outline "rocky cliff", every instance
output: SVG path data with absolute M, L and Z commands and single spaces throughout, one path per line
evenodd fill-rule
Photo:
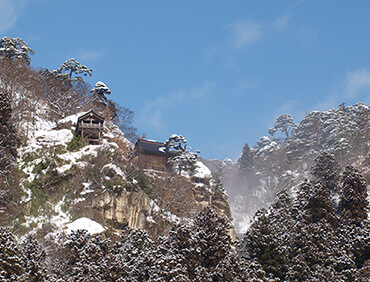
M 103 136 L 99 145 L 89 145 L 87 141 L 73 135 L 79 113 L 54 122 L 36 116 L 34 123 L 27 124 L 27 137 L 19 150 L 17 165 L 21 172 L 20 176 L 21 198 L 20 204 L 23 216 L 14 218 L 25 231 L 41 232 L 43 230 L 54 231 L 62 229 L 71 221 L 81 217 L 86 217 L 94 220 L 114 231 L 120 230 L 127 226 L 135 229 L 140 228 L 148 230 L 155 236 L 165 233 L 175 224 L 192 220 L 193 216 L 211 203 L 221 213 L 230 215 L 226 194 L 219 192 L 220 190 L 207 167 L 199 161 L 194 172 L 181 175 L 170 171 L 141 170 L 130 161 L 133 146 L 113 123 L 106 122 L 103 131 Z

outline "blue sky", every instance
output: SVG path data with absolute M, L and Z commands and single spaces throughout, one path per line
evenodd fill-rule
M 359 101 L 370 104 L 370 1 L 252 1 L 164 1 L 24 0 L 0 0 L 0 36 L 22 37 L 36 53 L 32 58 L 32 66 L 56 69 L 67 59 L 73 58 L 93 69 L 93 77 L 86 79 L 92 85 L 101 80 L 112 90 L 111 99 L 135 112 L 135 126 L 149 138 L 164 141 L 173 133 L 183 134 L 195 150 L 200 149 L 202 157 L 223 159 L 228 156 L 234 160 L 239 156 L 245 141 L 252 147 L 256 140 L 265 135 L 279 114 L 289 113 L 298 123 L 309 110 L 326 110 L 345 102 L 348 106 Z

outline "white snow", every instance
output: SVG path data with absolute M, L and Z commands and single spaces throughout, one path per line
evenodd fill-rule
M 73 137 L 72 131 L 69 129 L 62 129 L 58 130 L 40 130 L 36 132 L 35 133 L 35 138 L 37 139 L 38 143 L 47 143 L 51 145 L 64 145 L 70 141 Z
M 249 228 L 251 224 L 251 220 L 249 216 L 247 215 L 243 215 L 242 219 L 236 224 L 238 224 L 238 228 L 237 229 L 240 234 L 245 234 Z
M 151 210 L 149 211 L 158 212 L 156 213 L 160 212 L 161 209 L 159 207 L 152 199 L 150 202 L 150 204 Z
M 89 189 L 91 185 L 91 183 L 83 182 L 82 184 L 84 188 L 83 189 L 80 193 L 80 195 L 84 195 L 94 192 L 94 190 L 93 189 Z
M 26 222 L 22 224 L 27 227 L 30 227 L 31 225 L 35 225 L 34 231 L 36 229 L 41 229 L 43 224 L 48 222 L 49 223 L 53 225 L 57 231 L 62 229 L 66 223 L 70 222 L 71 219 L 69 214 L 62 211 L 62 205 L 64 204 L 65 198 L 64 196 L 63 199 L 59 202 L 53 207 L 53 211 L 54 215 L 49 218 L 47 216 L 43 215 L 37 216 L 38 217 L 32 216 L 25 216 Z
M 104 165 L 101 170 L 102 171 L 104 171 L 106 169 L 112 169 L 116 174 L 117 175 L 121 176 L 124 179 L 126 179 L 124 174 L 121 169 L 121 168 L 116 165 L 112 163 L 110 163 L 105 165 Z
M 72 168 L 72 164 L 67 164 L 60 167 L 57 167 L 56 169 L 59 174 L 61 174 L 71 169 Z
M 71 218 L 69 214 L 62 211 L 62 205 L 64 204 L 65 198 L 64 196 L 63 198 L 56 206 L 55 204 L 54 211 L 58 214 L 51 217 L 50 222 L 55 225 L 58 229 L 61 229 L 66 223 L 70 222 Z
M 235 164 L 234 163 L 230 158 L 226 157 L 223 162 L 223 164 L 227 166 L 231 166 Z
M 148 222 L 155 223 L 156 223 L 152 216 L 147 216 L 146 218 Z
M 210 178 L 212 177 L 212 174 L 210 170 L 205 164 L 198 160 L 195 165 L 196 167 L 194 175 L 194 177 L 203 178 L 201 179 Z
M 84 217 L 82 217 L 66 225 L 67 229 L 66 228 L 66 233 L 71 233 L 72 231 L 76 231 L 80 229 L 84 229 L 88 231 L 88 233 L 92 234 L 96 234 L 104 232 L 107 229 L 103 227 L 103 226 L 96 222 L 88 218 Z

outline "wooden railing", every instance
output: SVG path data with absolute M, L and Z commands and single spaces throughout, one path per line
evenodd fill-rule
M 85 123 L 81 123 L 79 127 L 82 128 L 100 128 L 102 127 L 101 124 Z

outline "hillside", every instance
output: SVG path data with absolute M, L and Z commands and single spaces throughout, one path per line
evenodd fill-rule
M 327 281 L 368 281 L 370 277 L 370 235 L 368 190 L 369 170 L 369 107 L 361 103 L 346 107 L 342 104 L 335 110 L 310 113 L 297 125 L 288 114 L 281 115 L 269 131 L 270 137 L 263 137 L 251 148 L 246 143 L 236 165 L 232 161 L 204 160 L 193 152 L 184 136 L 173 134 L 164 143 L 140 138 L 132 124 L 134 113 L 107 98 L 113 93 L 99 80 L 93 88 L 84 81 L 83 76 L 92 75 L 92 70 L 70 58 L 56 70 L 30 68 L 30 50 L 22 39 L 5 37 L 0 42 L 8 46 L 0 50 L 0 188 L 0 281 Z M 234 235 L 231 216 L 236 224 L 239 240 Z M 225 186 L 230 196 L 231 212 Z
M 19 224 L 18 228 L 37 231 L 55 231 L 65 228 L 66 224 L 81 217 L 87 217 L 114 229 L 121 229 L 127 226 L 135 229 L 140 228 L 150 230 L 153 235 L 161 234 L 170 228 L 173 224 L 189 220 L 204 207 L 208 205 L 209 198 L 212 192 L 207 185 L 193 183 L 190 178 L 169 172 L 163 172 L 152 170 L 141 170 L 130 162 L 130 156 L 133 145 L 124 136 L 120 129 L 112 123 L 108 121 L 104 127 L 100 145 L 89 145 L 87 140 L 81 139 L 73 135 L 77 118 L 84 113 L 79 113 L 54 122 L 35 117 L 35 123 L 28 126 L 28 138 L 18 150 L 17 166 L 20 171 L 20 184 L 23 194 L 19 202 L 25 219 L 18 218 Z M 205 168 L 199 161 L 194 176 L 204 172 Z M 227 206 L 227 202 L 218 205 L 225 213 Z M 7 210 L 3 208 L 3 214 L 8 214 Z M 210 174 L 201 177 L 212 178 Z M 226 201 L 220 198 L 221 202 Z
M 2 132 L 0 143 L 1 156 L 0 177 L 1 186 L 0 209 L 1 225 L 9 227 L 18 234 L 34 233 L 42 235 L 55 234 L 65 229 L 74 220 L 85 217 L 95 221 L 111 232 L 119 231 L 127 227 L 146 229 L 154 237 L 166 234 L 173 225 L 182 222 L 191 222 L 196 214 L 211 203 L 219 213 L 230 215 L 226 194 L 220 193 L 217 184 L 208 168 L 201 161 L 192 160 L 180 174 L 173 169 L 162 171 L 151 169 L 142 169 L 131 161 L 134 151 L 134 143 L 137 138 L 136 129 L 132 126 L 133 112 L 109 99 L 110 89 L 102 82 L 97 82 L 94 88 L 84 82 L 80 72 L 92 75 L 90 70 L 73 59 L 66 61 L 58 70 L 52 71 L 47 70 L 35 71 L 26 63 L 17 60 L 1 59 L 0 64 L 1 99 L 0 104 Z M 105 122 L 93 141 L 76 130 L 78 118 L 92 110 L 98 113 Z M 11 76 L 12 72 L 19 72 L 18 76 Z M 85 134 L 91 134 L 87 129 Z
M 253 147 L 244 146 L 242 154 L 235 165 L 227 159 L 223 162 L 216 160 L 207 160 L 207 164 L 213 171 L 218 172 L 221 176 L 228 194 L 236 231 L 240 234 L 245 232 L 250 224 L 254 214 L 259 208 L 266 207 L 273 201 L 277 193 L 283 189 L 287 189 L 290 194 L 294 194 L 295 186 L 305 179 L 311 179 L 310 170 L 314 160 L 320 153 L 325 152 L 332 154 L 339 163 L 341 172 L 349 164 L 360 170 L 369 184 L 370 176 L 370 108 L 361 102 L 351 106 L 340 105 L 337 109 L 332 109 L 325 111 L 311 111 L 303 118 L 299 124 L 295 124 L 287 114 L 280 116 L 286 119 L 279 118 L 273 127 L 268 131 L 274 135 L 261 137 Z M 289 135 L 285 134 L 285 130 L 289 131 Z

